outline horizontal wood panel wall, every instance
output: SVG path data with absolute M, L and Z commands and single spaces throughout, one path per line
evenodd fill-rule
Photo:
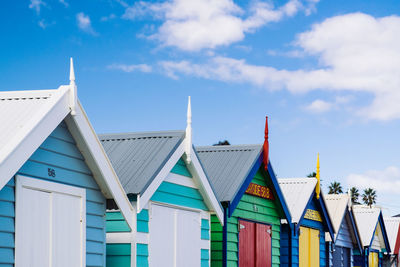
M 66 126 L 65 123 L 61 123 L 34 153 L 18 172 L 18 174 L 44 180 L 78 187 L 86 189 L 86 217 L 87 221 L 86 238 L 86 262 L 87 266 L 100 267 L 105 266 L 105 222 L 104 218 L 105 212 L 105 199 L 85 162 L 83 157 L 76 145 L 74 140 Z M 15 193 L 14 186 L 15 182 L 13 178 L 0 192 L 0 267 L 9 267 L 14 266 L 14 233 Z M 55 177 L 49 175 L 49 167 L 55 171 Z
M 238 219 L 242 218 L 258 222 L 269 224 L 272 226 L 272 266 L 280 266 L 280 221 L 282 212 L 277 199 L 273 201 L 250 195 L 244 194 L 233 214 L 227 221 L 227 264 L 229 267 L 234 266 L 238 266 Z M 211 219 L 211 266 L 219 267 L 223 264 L 222 260 L 223 238 L 222 227 L 214 214 Z M 252 180 L 252 183 L 270 187 L 272 186 L 269 176 L 265 177 L 259 170 Z

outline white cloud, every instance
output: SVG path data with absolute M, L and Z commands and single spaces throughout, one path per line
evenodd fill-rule
M 306 55 L 316 57 L 320 65 L 313 69 L 281 70 L 268 66 L 252 65 L 243 60 L 234 59 L 225 57 L 215 57 L 202 64 L 193 64 L 189 62 L 162 62 L 163 67 L 169 76 L 177 78 L 179 73 L 210 79 L 232 82 L 247 82 L 271 90 L 286 89 L 294 93 L 318 90 L 362 92 L 374 97 L 371 104 L 358 110 L 358 115 L 371 119 L 382 120 L 400 119 L 400 16 L 377 18 L 361 13 L 354 13 L 345 15 L 333 17 L 313 26 L 311 30 L 298 35 L 294 46 Z
M 109 14 L 111 15 L 101 17 L 101 19 L 100 20 L 104 22 L 105 21 L 107 21 L 112 20 L 116 18 L 116 15 L 112 13 L 113 14 Z
M 76 17 L 78 26 L 82 31 L 95 35 L 97 34 L 92 27 L 90 17 L 82 12 L 81 12 L 76 15 Z
M 29 7 L 30 9 L 34 9 L 35 10 L 37 14 L 39 14 L 42 6 L 46 6 L 46 3 L 40 0 L 30 0 L 30 4 Z
M 347 176 L 347 181 L 350 186 L 354 186 L 361 189 L 370 188 L 377 190 L 377 193 L 382 195 L 386 193 L 394 193 L 399 194 L 400 180 L 400 168 L 393 166 L 391 166 L 383 170 L 372 170 L 368 171 L 363 174 L 351 174 Z
M 129 72 L 140 71 L 145 73 L 149 73 L 152 71 L 152 67 L 146 64 L 127 65 L 125 64 L 112 64 L 106 67 L 109 69 L 114 69 L 121 70 L 125 72 Z
M 332 108 L 333 104 L 325 101 L 323 100 L 318 99 L 314 101 L 311 104 L 306 107 L 306 109 L 312 112 L 318 113 L 322 113 L 328 111 Z
M 271 2 L 254 1 L 248 10 L 244 10 L 237 5 L 231 0 L 200 0 L 196 1 L 178 0 L 172 0 L 162 3 L 152 3 L 140 1 L 127 8 L 123 18 L 128 19 L 136 19 L 147 14 L 151 14 L 154 18 L 163 20 L 162 25 L 158 29 L 157 33 L 150 37 L 159 40 L 163 45 L 176 47 L 182 50 L 189 51 L 197 51 L 205 48 L 212 49 L 221 46 L 225 46 L 243 40 L 246 33 L 253 32 L 259 28 L 269 23 L 279 21 L 286 17 L 292 17 L 302 9 L 309 14 L 319 0 L 308 1 L 294 0 L 290 0 L 282 6 L 278 7 L 274 7 Z
M 69 7 L 69 3 L 64 0 L 59 0 L 59 2 L 63 5 L 65 6 L 63 7 Z

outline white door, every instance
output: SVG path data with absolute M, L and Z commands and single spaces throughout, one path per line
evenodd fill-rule
M 150 235 L 149 244 L 149 251 L 150 267 L 157 267 L 161 266 L 165 267 L 185 267 L 189 266 L 193 267 L 200 266 L 201 260 L 201 231 L 201 225 L 200 214 L 197 212 L 172 208 L 153 204 L 151 207 L 151 216 L 149 224 Z
M 53 183 L 25 177 L 17 176 L 16 199 L 16 246 L 15 250 L 16 262 L 16 267 L 56 267 L 85 266 L 86 243 L 85 200 L 85 190 L 80 188 Z

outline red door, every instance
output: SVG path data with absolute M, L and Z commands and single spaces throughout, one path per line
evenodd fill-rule
M 271 226 L 262 224 L 239 220 L 239 230 L 240 228 L 239 237 L 239 267 L 271 267 Z
M 254 241 L 255 235 L 255 224 L 251 222 L 239 220 L 239 266 L 248 267 L 246 266 L 251 267 L 255 266 L 255 239 Z
M 267 267 L 271 266 L 271 227 L 270 225 L 256 224 L 256 228 L 256 263 L 255 267 Z

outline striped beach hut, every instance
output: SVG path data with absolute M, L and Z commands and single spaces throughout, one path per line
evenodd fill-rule
M 353 266 L 353 250 L 357 249 L 361 251 L 362 246 L 352 212 L 351 207 L 351 198 L 349 194 L 329 194 L 324 196 L 327 208 L 330 215 L 335 233 L 334 240 L 331 239 L 330 235 L 326 234 L 327 250 L 327 259 L 330 264 L 327 266 L 340 267 L 344 267 Z
M 387 234 L 388 237 L 391 250 L 391 253 L 386 254 L 383 258 L 383 262 L 382 266 L 385 267 L 398 267 L 399 265 L 399 261 L 400 239 L 400 218 L 398 217 L 384 217 L 384 221 Z
M 270 162 L 265 169 L 265 151 L 262 145 L 225 145 L 223 146 L 210 146 L 196 147 L 200 159 L 216 191 L 218 198 L 224 209 L 224 226 L 220 225 L 216 216 L 211 217 L 211 266 L 239 266 L 244 267 L 267 266 L 280 266 L 281 260 L 280 244 L 281 224 L 290 221 L 290 215 Z
M 22 266 L 38 267 L 71 266 L 81 267 L 90 266 L 105 267 L 105 217 L 107 200 L 113 200 L 128 220 L 127 228 L 132 226 L 130 219 L 133 212 L 116 175 L 76 95 L 77 91 L 71 58 L 70 84 L 61 86 L 57 89 L 49 90 L 0 92 L 0 267 Z
M 114 134 L 101 135 L 100 139 L 118 175 L 124 189 L 135 211 L 134 219 L 136 225 L 131 232 L 119 211 L 111 202 L 108 206 L 107 219 L 107 267 L 156 266 L 175 267 L 198 266 L 204 267 L 209 266 L 210 252 L 210 225 L 211 215 L 215 214 L 219 224 L 223 222 L 223 212 L 195 151 L 192 145 L 190 100 L 189 98 L 188 115 L 188 123 L 186 131 L 172 131 Z
M 286 178 L 278 180 L 289 208 L 292 219 L 291 223 L 294 225 L 292 230 L 286 225 L 282 226 L 281 249 L 281 266 L 299 266 L 303 267 L 326 266 L 327 264 L 326 256 L 325 233 L 328 233 L 333 240 L 334 232 L 330 217 L 323 197 L 320 192 L 319 183 L 316 178 Z M 319 175 L 317 170 L 317 176 Z
M 390 253 L 391 251 L 388 237 L 381 210 L 380 208 L 375 206 L 353 205 L 353 213 L 360 236 L 362 247 L 362 252 L 355 248 L 354 253 L 354 266 L 371 267 L 375 267 L 382 266 L 383 258 L 384 253 Z

